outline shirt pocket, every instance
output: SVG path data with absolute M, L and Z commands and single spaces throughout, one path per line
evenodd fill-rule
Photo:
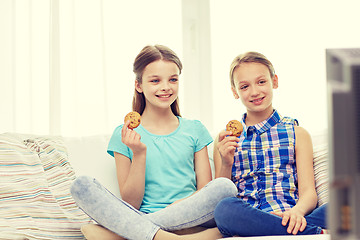
M 280 146 L 276 147 L 271 147 L 264 150 L 265 157 L 264 161 L 265 171 L 268 172 L 280 171 L 281 172 L 286 172 L 293 171 L 289 169 L 291 169 L 295 163 L 294 152 L 295 154 L 294 146 Z

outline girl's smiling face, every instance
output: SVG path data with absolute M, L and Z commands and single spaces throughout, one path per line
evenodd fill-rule
M 178 95 L 179 82 L 179 77 L 180 71 L 178 67 L 174 62 L 161 60 L 157 60 L 147 65 L 144 70 L 142 77 L 142 81 L 141 85 L 137 80 L 135 86 L 137 91 L 144 94 L 146 103 L 146 107 L 165 108 L 169 108 L 172 103 L 177 99 Z
M 236 99 L 240 98 L 249 113 L 254 112 L 262 112 L 267 110 L 272 111 L 272 107 L 273 89 L 276 89 L 278 86 L 278 79 L 276 75 L 272 79 L 270 75 L 269 69 L 264 65 L 260 63 L 242 63 L 235 69 L 234 74 L 234 78 L 235 88 L 231 88 Z

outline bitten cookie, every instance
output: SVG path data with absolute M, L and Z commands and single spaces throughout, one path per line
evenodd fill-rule
M 231 120 L 231 122 L 230 120 L 226 126 L 226 130 L 229 131 L 231 131 L 233 136 L 239 137 L 240 136 L 242 131 L 243 131 L 243 127 L 241 123 L 239 121 L 235 120 Z
M 126 122 L 128 119 L 130 122 L 130 124 L 128 126 L 129 129 L 133 129 L 137 128 L 140 124 L 140 121 L 141 117 L 139 113 L 134 111 L 129 113 L 125 116 L 124 122 Z

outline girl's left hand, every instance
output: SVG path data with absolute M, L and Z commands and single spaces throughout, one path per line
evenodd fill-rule
M 303 232 L 307 224 L 306 220 L 302 213 L 293 208 L 283 212 L 270 212 L 273 214 L 278 216 L 282 218 L 282 225 L 285 226 L 288 224 L 287 232 L 290 234 L 296 235 L 298 232 L 298 231 Z

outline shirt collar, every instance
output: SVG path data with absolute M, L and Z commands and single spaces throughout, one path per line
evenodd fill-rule
M 264 132 L 265 132 L 278 123 L 279 123 L 282 117 L 281 116 L 278 112 L 275 108 L 271 116 L 267 119 L 263 121 L 252 126 L 251 126 L 245 128 L 247 134 L 248 130 L 253 131 L 255 128 L 255 130 L 257 134 L 261 134 Z M 247 126 L 245 124 L 245 120 L 247 115 L 245 112 L 242 119 L 243 125 L 243 126 Z

